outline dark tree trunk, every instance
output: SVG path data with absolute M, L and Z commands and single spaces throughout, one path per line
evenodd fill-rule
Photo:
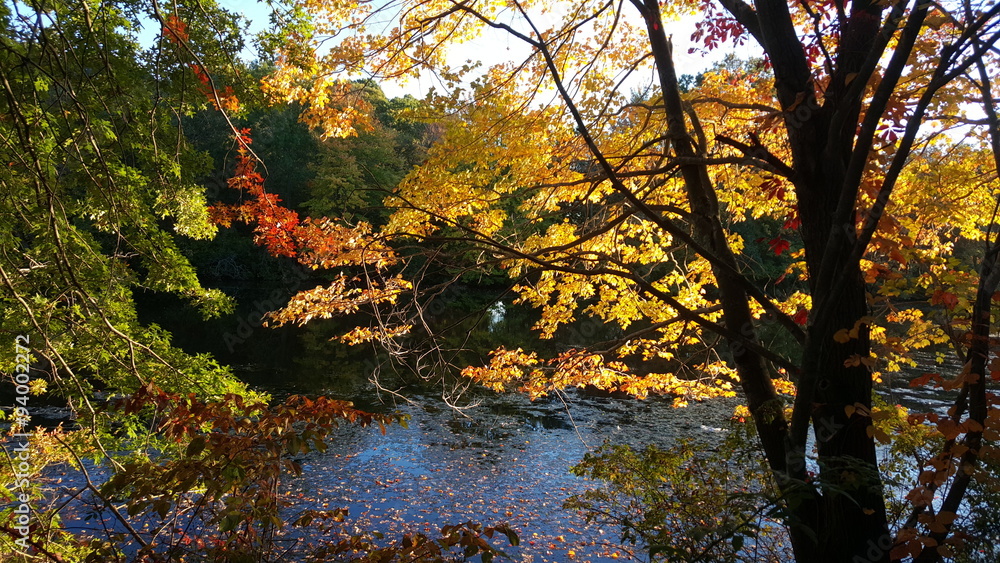
M 846 278 L 838 304 L 826 318 L 819 319 L 810 327 L 809 339 L 804 351 L 804 366 L 800 379 L 815 381 L 811 402 L 797 401 L 796 408 L 808 408 L 810 412 L 818 459 L 819 515 L 815 530 L 820 557 L 815 561 L 843 562 L 850 561 L 887 561 L 892 539 L 888 532 L 881 478 L 878 472 L 875 443 L 869 432 L 872 391 L 872 380 L 869 368 L 861 361 L 869 356 L 868 330 L 861 320 L 867 313 L 865 287 L 859 272 L 851 272 Z M 850 340 L 841 343 L 843 331 L 847 329 Z

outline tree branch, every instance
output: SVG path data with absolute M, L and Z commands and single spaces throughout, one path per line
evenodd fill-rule
M 767 169 L 786 178 L 791 178 L 794 174 L 794 169 L 789 166 L 763 146 L 759 138 L 754 135 L 752 137 L 753 144 L 749 145 L 742 143 L 724 135 L 717 135 L 715 139 L 719 142 L 733 147 L 740 151 L 748 158 L 754 160 L 763 161 L 769 165 Z

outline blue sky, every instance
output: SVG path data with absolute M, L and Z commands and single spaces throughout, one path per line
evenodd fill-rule
M 691 16 L 679 21 L 666 23 L 667 33 L 673 35 L 675 63 L 680 74 L 694 74 L 705 69 L 734 51 L 741 59 L 762 55 L 757 45 L 745 45 L 741 47 L 720 48 L 706 55 L 702 53 L 690 54 L 688 49 L 693 46 L 690 39 L 697 16 Z M 518 40 L 501 31 L 490 30 L 480 38 L 457 50 L 453 62 L 461 65 L 466 59 L 481 60 L 485 66 L 523 55 L 527 52 Z M 231 11 L 243 14 L 251 23 L 251 32 L 259 31 L 268 25 L 270 9 L 266 3 L 249 0 L 218 0 L 219 5 Z M 421 99 L 428 89 L 437 83 L 432 77 L 423 77 L 404 85 L 382 84 L 383 89 L 389 97 L 408 94 Z M 248 59 L 257 56 L 252 47 L 248 47 L 244 54 Z M 158 32 L 158 28 L 144 31 L 143 35 Z

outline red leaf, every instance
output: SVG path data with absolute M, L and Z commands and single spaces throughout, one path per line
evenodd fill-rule
M 786 240 L 779 237 L 770 240 L 769 244 L 775 255 L 779 255 L 786 250 L 790 249 L 790 243 Z
M 953 293 L 940 290 L 936 290 L 933 294 L 930 300 L 931 304 L 943 304 L 948 310 L 954 309 L 958 303 L 958 297 Z
M 809 311 L 804 308 L 800 308 L 793 316 L 792 319 L 796 324 L 804 326 L 808 322 Z
M 783 200 L 785 195 L 785 188 L 783 183 L 776 178 L 768 177 L 762 181 L 759 187 L 763 190 L 768 199 Z

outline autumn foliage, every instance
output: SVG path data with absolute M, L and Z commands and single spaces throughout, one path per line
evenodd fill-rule
M 446 132 L 384 202 L 395 211 L 377 236 L 388 244 L 452 242 L 477 250 L 481 267 L 501 267 L 516 283 L 517 301 L 539 309 L 538 336 L 546 339 L 584 319 L 619 326 L 622 336 L 593 351 L 578 347 L 548 359 L 530 351 L 501 349 L 463 373 L 494 389 L 518 388 L 534 396 L 577 385 L 703 399 L 741 388 L 773 478 L 786 501 L 788 531 L 799 561 L 900 560 L 932 561 L 946 553 L 955 513 L 982 460 L 994 457 L 996 395 L 987 389 L 992 297 L 997 288 L 996 197 L 1000 128 L 993 108 L 1000 9 L 989 4 L 937 5 L 901 2 L 803 2 L 726 0 L 671 3 L 636 0 L 628 3 L 402 2 L 384 5 L 305 3 L 314 49 L 290 48 L 264 86 L 273 97 L 310 105 L 305 120 L 328 134 L 351 133 L 347 77 L 359 73 L 400 82 L 433 71 L 443 82 L 424 102 Z M 877 446 L 903 439 L 877 427 L 872 405 L 875 386 L 916 361 L 915 350 L 949 343 L 965 369 L 942 385 L 960 391 L 953 409 L 936 419 L 911 417 L 912 425 L 933 424 L 945 442 L 907 498 L 912 513 L 900 522 L 888 522 Z M 708 51 L 734 42 L 759 45 L 763 59 L 719 63 L 682 88 L 665 22 L 686 15 L 698 20 L 694 37 Z M 489 29 L 524 47 L 519 59 L 486 67 L 454 64 L 449 52 Z M 350 290 L 366 307 L 380 301 L 342 282 L 298 296 L 278 317 L 295 323 L 328 315 Z M 785 264 L 781 275 L 757 273 L 752 243 Z M 673 374 L 643 367 L 653 360 L 673 366 Z M 751 225 L 766 232 L 755 241 L 743 237 Z M 404 333 L 396 327 L 362 327 L 388 335 Z M 629 97 L 621 86 L 631 80 L 643 86 Z M 986 119 L 969 118 L 968 106 L 982 107 Z M 375 275 L 366 291 L 382 291 L 384 282 Z
M 184 127 L 197 111 L 219 112 L 230 125 L 247 110 L 236 94 L 245 91 L 246 66 L 237 57 L 243 20 L 212 2 L 163 4 L 155 2 L 55 2 L 0 5 L 0 114 L 0 190 L 6 211 L 0 223 L 0 322 L 3 334 L 18 335 L 17 363 L 26 391 L 20 397 L 35 416 L 46 400 L 71 414 L 65 428 L 43 429 L 27 413 L 13 418 L 6 444 L 18 443 L 0 472 L 0 493 L 5 501 L 0 528 L 0 559 L 7 561 L 272 561 L 290 554 L 276 538 L 329 534 L 298 551 L 294 557 L 380 562 L 398 560 L 445 561 L 459 552 L 488 561 L 499 553 L 489 538 L 518 542 L 513 530 L 470 523 L 447 526 L 438 533 L 410 534 L 394 542 L 344 525 L 344 509 L 291 514 L 285 498 L 287 479 L 300 473 L 302 454 L 324 450 L 338 425 L 381 426 L 404 423 L 400 416 L 369 414 L 344 401 L 297 396 L 276 402 L 245 384 L 207 354 L 191 354 L 172 344 L 170 333 L 139 315 L 135 294 L 168 294 L 210 318 L 232 311 L 233 301 L 217 290 L 204 287 L 182 248 L 187 239 L 207 241 L 217 232 L 217 221 L 254 220 L 259 241 L 278 256 L 298 256 L 319 266 L 393 263 L 394 253 L 358 231 L 329 221 L 302 220 L 263 189 L 248 130 L 231 129 L 238 159 L 231 185 L 247 194 L 244 203 L 228 207 L 207 205 L 204 184 L 212 160 L 192 147 Z M 14 382 L 14 354 L 0 359 L 6 382 Z M 158 22 L 160 36 L 143 39 L 137 33 Z M 395 289 L 370 298 L 388 300 Z
M 745 403 L 734 417 L 759 448 L 762 480 L 748 511 L 765 493 L 798 562 L 929 561 L 960 557 L 976 531 L 965 526 L 971 490 L 994 486 L 1000 435 L 1000 395 L 993 311 L 1000 287 L 1000 119 L 996 114 L 1000 4 L 986 1 L 765 0 L 581 1 L 427 0 L 368 2 L 301 0 L 277 6 L 264 79 L 249 85 L 272 103 L 294 104 L 321 140 L 373 130 L 377 121 L 359 80 L 404 83 L 433 77 L 434 87 L 405 113 L 434 130 L 417 165 L 395 186 L 378 186 L 385 220 L 303 216 L 267 188 L 266 165 L 254 152 L 254 132 L 242 126 L 250 71 L 239 60 L 242 20 L 211 2 L 54 2 L 0 5 L 0 192 L 10 212 L 0 223 L 1 331 L 32 334 L 32 394 L 52 393 L 77 415 L 84 432 L 38 434 L 39 463 L 69 462 L 120 533 L 83 545 L 60 531 L 58 509 L 31 536 L 38 557 L 108 560 L 139 554 L 150 559 L 203 554 L 222 560 L 261 560 L 282 525 L 281 476 L 299 472 L 296 456 L 323 449 L 336 424 L 382 425 L 400 422 L 331 399 L 295 397 L 271 405 L 209 357 L 181 352 L 162 328 L 141 318 L 133 298 L 145 292 L 171 294 L 210 317 L 232 309 L 232 299 L 202 286 L 178 239 L 210 240 L 217 228 L 245 224 L 268 253 L 316 271 L 326 282 L 303 290 L 266 319 L 272 327 L 367 312 L 370 320 L 340 335 L 342 343 L 381 343 L 398 355 L 416 329 L 430 331 L 422 303 L 448 282 L 505 277 L 513 305 L 533 309 L 533 333 L 556 346 L 499 346 L 470 365 L 441 362 L 483 387 L 540 397 L 576 387 L 672 397 L 676 404 L 736 395 Z M 488 560 L 498 553 L 487 540 L 513 531 L 469 523 L 385 545 L 366 534 L 348 534 L 315 549 L 313 557 L 372 560 L 445 560 L 453 549 Z M 218 115 L 231 134 L 225 203 L 205 201 L 206 158 L 187 142 L 184 125 L 198 111 Z M 723 535 L 674 522 L 665 510 L 647 512 L 652 528 L 680 533 L 688 552 L 650 549 L 650 556 L 698 557 L 693 540 L 730 541 L 724 555 L 737 558 L 755 526 L 722 517 Z M 670 463 L 660 452 L 607 449 L 582 471 L 623 489 L 646 491 L 625 468 Z M 743 61 L 731 55 L 687 78 L 675 64 L 673 20 L 692 20 L 696 55 L 745 44 L 759 55 Z M 878 401 L 902 385 L 952 394 L 952 405 L 942 412 L 913 412 Z M 675 491 L 657 506 L 685 508 L 683 464 L 712 481 L 726 480 L 689 451 L 668 477 Z M 345 514 L 338 510 L 300 514 L 294 524 L 334 533 Z M 466 61 L 484 36 L 501 37 L 510 60 Z M 905 487 L 891 482 L 883 466 L 902 451 L 913 460 Z M 86 472 L 85 457 L 105 462 L 114 475 L 102 486 Z M 603 338 L 559 339 L 583 325 L 601 327 Z M 140 46 L 137 32 L 153 20 L 161 31 L 150 46 Z M 173 518 L 190 525 L 196 535 L 163 524 Z M 712 495 L 710 504 L 725 513 L 725 495 Z M 901 377 L 915 367 L 930 373 Z

